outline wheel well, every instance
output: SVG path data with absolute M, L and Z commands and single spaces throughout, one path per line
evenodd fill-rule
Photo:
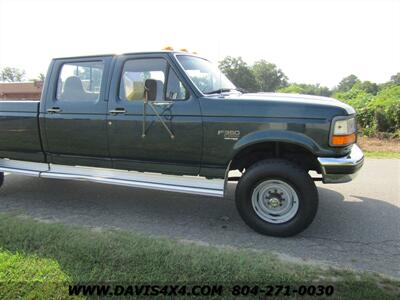
M 237 153 L 231 162 L 230 166 L 230 170 L 237 170 L 242 171 L 258 161 L 266 159 L 275 158 L 286 159 L 295 163 L 308 172 L 308 171 L 312 170 L 320 172 L 320 166 L 316 156 L 306 148 L 296 144 L 283 142 L 266 142 L 264 143 L 260 143 L 249 146 Z

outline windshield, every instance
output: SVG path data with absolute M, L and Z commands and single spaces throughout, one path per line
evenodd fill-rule
M 220 71 L 217 67 L 207 60 L 198 57 L 185 55 L 178 55 L 177 58 L 190 78 L 200 91 L 204 94 L 219 93 L 225 91 L 235 90 L 236 88 L 234 84 Z

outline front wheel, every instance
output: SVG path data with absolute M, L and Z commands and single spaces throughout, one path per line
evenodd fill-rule
M 236 189 L 236 205 L 239 213 L 247 225 L 259 233 L 267 235 L 285 237 L 294 235 L 302 231 L 310 225 L 314 218 L 318 207 L 318 193 L 315 184 L 307 172 L 291 162 L 285 160 L 271 159 L 259 162 L 250 167 L 241 178 Z

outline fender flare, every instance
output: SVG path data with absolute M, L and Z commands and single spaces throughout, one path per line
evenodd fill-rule
M 277 130 L 264 130 L 260 131 L 256 131 L 244 136 L 235 143 L 232 150 L 227 168 L 225 172 L 225 176 L 224 191 L 226 191 L 228 180 L 228 176 L 231 164 L 235 157 L 239 153 L 246 148 L 250 147 L 250 146 L 267 142 L 280 142 L 293 144 L 307 149 L 310 153 L 315 154 L 321 151 L 320 146 L 313 140 L 309 137 L 304 134 L 296 132 L 291 131 Z
M 281 142 L 293 144 L 300 146 L 315 154 L 321 151 L 320 146 L 313 140 L 309 137 L 304 134 L 296 132 L 291 131 L 277 130 L 264 130 L 260 131 L 256 131 L 244 136 L 234 144 L 233 149 L 230 157 L 230 161 L 240 152 L 244 149 L 250 146 L 257 144 L 268 142 Z

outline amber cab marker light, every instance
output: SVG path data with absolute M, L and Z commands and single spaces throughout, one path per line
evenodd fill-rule
M 355 142 L 356 140 L 356 134 L 354 133 L 347 135 L 333 135 L 331 140 L 331 144 L 337 146 L 345 146 Z
M 175 49 L 171 46 L 167 46 L 162 49 L 163 50 L 168 51 L 172 51 Z

